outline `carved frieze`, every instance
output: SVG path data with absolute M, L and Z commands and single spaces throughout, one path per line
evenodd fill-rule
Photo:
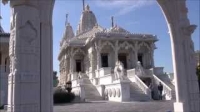
M 116 92 L 117 96 L 120 97 L 121 95 L 119 87 L 118 89 L 117 87 Z
M 116 92 L 115 88 L 112 89 L 113 97 L 116 97 Z
M 38 82 L 39 80 L 39 75 L 38 74 L 40 73 L 20 73 L 20 82 Z
M 38 33 L 36 29 L 33 25 L 33 23 L 29 20 L 24 24 L 26 25 L 21 26 L 18 30 L 19 33 L 20 31 L 20 37 L 23 42 L 24 40 L 23 44 L 27 45 L 25 46 L 30 46 L 35 39 L 37 38 L 38 34 L 36 33 Z

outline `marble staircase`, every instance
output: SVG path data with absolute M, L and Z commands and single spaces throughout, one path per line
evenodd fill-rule
M 92 84 L 88 78 L 84 78 L 83 80 L 82 78 L 83 85 L 82 86 L 84 87 L 85 97 L 85 101 L 93 101 L 102 100 L 103 99 L 100 95 L 98 91 L 94 85 Z
M 95 86 L 91 85 L 85 85 L 84 89 L 85 91 L 85 100 L 88 101 L 93 101 L 102 100 L 102 98 L 99 93 Z
M 143 92 L 138 86 L 135 82 L 131 82 L 130 85 L 130 97 L 131 97 L 130 101 L 147 101 L 151 100 L 148 95 Z

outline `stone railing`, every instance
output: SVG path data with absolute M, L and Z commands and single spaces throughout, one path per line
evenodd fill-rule
M 99 77 L 104 76 L 110 74 L 111 74 L 111 67 L 102 67 L 104 68 L 100 68 L 99 71 Z
M 156 67 L 154 68 L 153 69 L 153 74 L 157 75 L 161 75 L 164 74 L 163 69 L 165 68 L 161 67 Z
M 144 69 L 145 75 L 150 76 L 154 75 L 153 74 L 153 70 L 151 69 Z
M 104 96 L 106 100 L 119 102 L 128 101 L 130 100 L 130 82 L 128 81 L 123 81 L 119 82 L 106 85 L 105 86 L 104 92 Z
M 153 75 L 154 81 L 157 86 L 160 82 L 163 86 L 163 94 L 166 94 L 166 97 L 169 97 L 169 99 L 172 99 L 172 89 L 161 80 L 155 75 Z
M 135 82 L 141 90 L 151 98 L 151 91 L 145 83 L 136 75 L 135 76 Z
M 131 70 L 127 70 L 127 77 L 133 77 L 137 74 L 135 74 L 135 69 L 129 69 Z
M 71 76 L 72 80 L 76 80 L 78 78 L 78 74 L 79 73 L 75 72 L 74 73 L 73 72 Z

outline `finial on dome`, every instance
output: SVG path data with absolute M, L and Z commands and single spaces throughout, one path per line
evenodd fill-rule
M 112 24 L 111 22 L 112 27 L 114 27 L 114 18 L 115 17 L 111 16 L 111 20 Z
M 90 11 L 90 7 L 87 3 L 86 8 L 85 6 L 86 11 Z
M 85 11 L 85 0 L 83 0 L 83 11 Z
M 65 24 L 67 27 L 68 23 L 68 14 L 66 14 L 66 19 Z

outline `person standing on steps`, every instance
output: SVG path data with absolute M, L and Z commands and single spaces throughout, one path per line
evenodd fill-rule
M 149 86 L 149 87 L 151 91 L 151 98 L 154 99 L 154 87 L 152 81 Z
M 159 100 L 162 100 L 162 96 L 163 86 L 161 83 L 162 82 L 159 82 L 158 89 Z

